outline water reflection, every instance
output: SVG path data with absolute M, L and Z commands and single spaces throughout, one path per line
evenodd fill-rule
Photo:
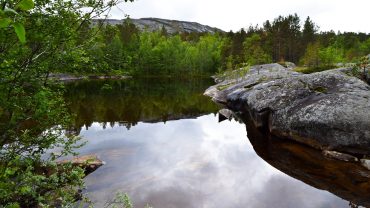
M 111 80 L 78 82 L 67 84 L 67 90 L 66 99 L 69 104 L 72 113 L 76 115 L 75 130 L 79 130 L 83 126 L 87 128 L 91 126 L 93 122 L 97 122 L 101 123 L 103 127 L 116 125 L 123 126 L 129 129 L 140 121 L 145 122 L 155 122 L 173 120 L 187 118 L 192 118 L 212 112 L 217 112 L 217 106 L 206 97 L 202 95 L 204 90 L 213 83 L 211 79 L 197 79 L 185 80 L 163 79 L 130 79 L 126 80 Z
M 79 151 L 83 154 L 95 153 L 108 163 L 86 178 L 87 192 L 97 207 L 101 207 L 118 192 L 126 192 L 132 197 L 135 207 L 144 207 L 147 203 L 157 208 L 176 207 L 300 207 L 348 207 L 348 202 L 328 192 L 314 188 L 305 183 L 337 193 L 330 189 L 310 183 L 307 178 L 315 178 L 309 169 L 301 169 L 297 162 L 284 163 L 284 160 L 294 161 L 295 155 L 286 150 L 285 146 L 275 146 L 282 149 L 284 154 L 272 148 L 276 143 L 256 142 L 253 130 L 248 129 L 248 134 L 251 139 L 251 144 L 246 136 L 245 125 L 233 120 L 219 123 L 216 115 L 217 107 L 207 98 L 202 96 L 203 91 L 211 84 L 209 80 L 176 81 L 170 80 L 143 80 L 138 82 L 131 80 L 112 82 L 86 82 L 70 85 L 67 97 L 70 103 L 71 111 L 76 114 L 75 130 L 89 143 Z M 310 158 L 301 158 L 299 162 L 311 161 L 307 164 L 315 171 L 316 167 Z M 304 183 L 293 178 L 302 179 Z M 288 173 L 291 177 L 277 169 Z M 330 182 L 326 185 L 330 187 Z
M 356 204 L 370 207 L 370 171 L 362 166 L 358 163 L 350 162 L 346 162 L 325 157 L 321 152 L 312 148 L 290 141 L 277 138 L 267 134 L 262 133 L 254 127 L 253 122 L 246 118 L 247 130 L 249 139 L 253 146 L 257 154 L 271 165 L 289 175 L 317 188 L 330 191 L 340 197 L 350 201 Z
M 318 190 L 288 176 L 272 167 L 259 157 L 255 153 L 247 139 L 244 125 L 233 121 L 219 124 L 215 115 L 207 115 L 198 118 L 152 124 L 140 123 L 129 130 L 123 127 L 110 128 L 103 131 L 99 124 L 93 124 L 89 130 L 84 130 L 80 133 L 89 141 L 89 145 L 83 148 L 82 153 L 96 153 L 108 163 L 89 176 L 86 181 L 90 196 L 99 206 L 118 191 L 126 192 L 133 198 L 134 204 L 138 207 L 143 207 L 148 203 L 156 207 L 262 207 L 330 207 L 345 207 L 348 203 L 327 192 Z

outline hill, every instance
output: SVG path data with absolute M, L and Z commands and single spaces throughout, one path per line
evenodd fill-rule
M 156 18 L 142 18 L 140 19 L 129 19 L 134 24 L 142 31 L 157 31 L 163 29 L 164 27 L 169 34 L 188 32 L 187 33 L 195 32 L 202 33 L 208 33 L 225 32 L 220 29 L 206 25 L 204 25 L 194 22 L 182 21 L 176 20 L 172 20 Z M 122 24 L 126 19 L 119 20 L 115 19 L 96 19 L 92 21 L 95 23 L 103 21 L 104 23 L 112 25 Z

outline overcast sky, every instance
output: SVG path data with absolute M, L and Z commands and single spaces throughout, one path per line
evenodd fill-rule
M 261 25 L 266 20 L 272 20 L 280 15 L 285 15 L 297 13 L 301 18 L 302 23 L 308 15 L 319 26 L 321 31 L 329 31 L 327 30 L 362 32 L 370 33 L 370 0 L 271 0 L 255 0 L 251 1 L 247 0 L 136 0 L 132 3 L 123 3 L 111 11 L 110 18 L 122 19 L 126 13 L 132 18 L 153 17 L 188 21 L 192 21 L 222 29 L 226 31 L 232 30 L 236 31 L 244 27 L 245 28 L 252 24 L 257 24 Z

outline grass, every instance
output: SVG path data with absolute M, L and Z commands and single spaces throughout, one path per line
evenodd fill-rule
M 334 66 L 332 66 L 328 65 L 330 66 L 314 67 L 309 67 L 301 66 L 294 68 L 294 71 L 302 73 L 307 74 L 318 72 L 319 72 L 331 69 L 338 68 Z
M 236 79 L 242 77 L 243 77 L 249 72 L 250 68 L 249 64 L 238 69 L 231 70 L 227 70 L 223 72 L 216 75 L 219 78 L 223 80 L 228 79 Z
M 229 87 L 235 83 L 229 83 L 229 84 L 217 86 L 217 90 L 221 91 Z

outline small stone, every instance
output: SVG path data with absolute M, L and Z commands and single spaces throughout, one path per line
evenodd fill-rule
M 361 159 L 360 161 L 362 166 L 369 170 L 370 170 L 370 159 Z
M 329 158 L 335 159 L 347 162 L 357 162 L 358 160 L 358 158 L 353 156 L 349 154 L 339 152 L 335 151 L 324 150 L 323 152 L 324 156 L 328 157 Z M 370 163 L 369 164 L 370 166 Z

